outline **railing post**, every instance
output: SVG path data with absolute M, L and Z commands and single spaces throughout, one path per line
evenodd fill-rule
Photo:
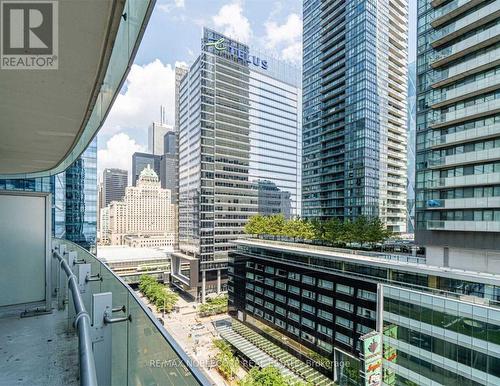
M 111 385 L 111 378 L 112 332 L 112 326 L 105 323 L 105 316 L 111 317 L 112 313 L 112 294 L 111 292 L 92 294 L 92 344 L 96 367 L 97 380 L 99 385 Z
M 91 264 L 79 264 L 76 266 L 77 270 L 76 275 L 78 279 L 79 292 L 82 296 L 83 301 L 86 309 L 90 309 L 91 303 L 91 292 L 89 287 L 91 283 L 88 283 L 87 279 L 91 274 Z

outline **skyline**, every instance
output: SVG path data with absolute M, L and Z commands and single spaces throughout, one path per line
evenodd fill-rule
M 179 64 L 189 66 L 196 57 L 199 47 L 203 27 L 209 27 L 236 39 L 249 44 L 251 48 L 266 52 L 301 68 L 302 42 L 302 4 L 301 0 L 247 1 L 238 1 L 216 0 L 208 2 L 181 0 L 157 2 L 130 72 L 125 83 L 97 137 L 98 154 L 97 159 L 98 175 L 101 179 L 103 169 L 112 167 L 124 169 L 131 173 L 133 152 L 147 152 L 147 136 L 148 128 L 153 121 L 160 121 L 160 110 L 162 105 L 166 107 L 166 123 L 174 125 L 174 111 L 175 65 Z M 409 23 L 409 64 L 415 59 L 416 23 L 416 2 L 410 2 Z M 173 34 L 182 38 L 175 40 L 164 39 Z M 293 62 L 290 58 L 300 59 Z

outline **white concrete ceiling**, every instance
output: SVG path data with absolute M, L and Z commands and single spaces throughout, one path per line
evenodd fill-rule
M 122 0 L 65 0 L 59 2 L 59 65 L 57 70 L 0 70 L 0 174 L 29 173 L 49 170 L 57 166 L 73 148 L 81 135 L 87 115 L 92 106 L 92 99 L 100 89 L 96 83 L 103 74 L 102 61 L 110 52 L 114 35 L 121 16 Z

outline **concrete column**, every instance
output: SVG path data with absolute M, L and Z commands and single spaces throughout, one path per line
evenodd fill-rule
M 221 271 L 219 268 L 217 271 L 217 294 L 220 294 L 221 290 Z
M 201 302 L 204 303 L 205 303 L 206 293 L 206 271 L 202 271 L 202 297 Z

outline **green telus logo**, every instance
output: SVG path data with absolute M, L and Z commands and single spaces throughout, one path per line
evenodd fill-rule
M 226 47 L 224 44 L 225 39 L 223 38 L 217 39 L 219 40 L 208 42 L 207 41 L 206 46 L 212 46 L 217 50 L 221 51 L 226 49 Z

